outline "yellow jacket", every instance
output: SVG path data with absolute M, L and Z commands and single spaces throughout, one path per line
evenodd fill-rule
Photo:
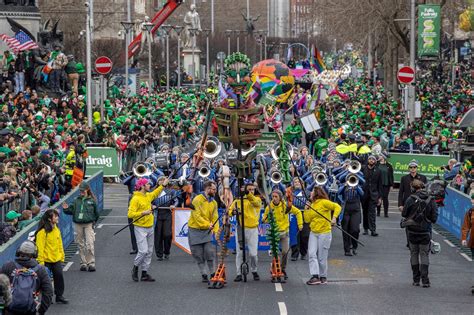
M 258 227 L 260 215 L 260 210 L 262 206 L 262 202 L 260 198 L 252 194 L 247 194 L 244 198 L 244 220 L 245 228 L 254 228 Z M 239 213 L 238 218 L 240 223 L 241 216 L 240 211 L 241 202 L 240 198 L 235 199 L 228 210 L 229 216 L 232 216 L 234 211 L 237 207 Z
M 341 206 L 338 204 L 325 199 L 319 199 L 310 204 L 313 209 L 308 209 L 304 211 L 304 220 L 306 223 L 310 223 L 310 228 L 313 233 L 322 234 L 331 232 L 331 224 L 330 222 L 332 218 L 331 216 L 331 212 L 334 212 L 333 217 L 336 218 L 338 217 L 341 211 Z M 328 219 L 329 221 L 326 220 L 316 213 L 315 210 Z
M 44 266 L 45 262 L 49 263 L 64 262 L 65 256 L 63 248 L 62 238 L 61 233 L 58 227 L 54 226 L 53 230 L 47 234 L 45 229 L 41 229 L 36 235 L 36 244 L 38 251 L 38 256 L 37 261 Z
M 272 201 L 271 201 L 269 206 L 268 205 L 266 208 L 263 217 L 263 221 L 267 223 L 267 218 L 269 211 L 269 207 L 270 205 L 273 211 L 274 216 L 280 232 L 289 232 L 290 221 L 289 218 L 288 213 L 286 213 L 286 203 L 282 202 L 275 206 Z M 290 212 L 296 216 L 297 220 L 298 228 L 302 229 L 303 225 L 303 221 L 302 214 L 300 210 L 294 206 L 292 206 Z
M 65 172 L 66 175 L 73 175 L 74 168 L 76 163 L 75 152 L 74 150 L 70 150 L 66 157 L 65 168 L 66 169 Z
M 219 222 L 216 222 L 218 218 L 218 207 L 217 202 L 213 199 L 210 203 L 203 194 L 200 194 L 195 197 L 192 202 L 193 209 L 191 213 L 190 217 L 188 221 L 188 227 L 201 230 L 208 230 L 211 224 L 216 223 L 213 229 L 214 233 L 218 230 L 219 226 Z
M 128 212 L 128 218 L 134 220 L 142 216 L 142 212 L 149 210 L 152 210 L 152 201 L 158 197 L 161 193 L 163 189 L 163 186 L 160 186 L 151 192 L 143 193 L 139 191 L 135 191 L 130 202 Z M 148 228 L 153 226 L 154 222 L 154 217 L 153 212 L 151 214 L 143 216 L 142 218 L 133 223 L 136 226 Z

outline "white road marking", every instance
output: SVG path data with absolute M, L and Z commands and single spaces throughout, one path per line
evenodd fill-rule
M 275 288 L 276 292 L 283 292 L 283 288 L 281 284 L 282 283 L 275 283 Z
M 128 223 L 103 223 L 99 225 L 103 226 L 123 226 L 127 224 Z
M 439 233 L 435 230 L 433 228 L 432 232 L 437 235 L 439 235 Z
M 67 272 L 73 263 L 74 262 L 68 262 L 64 268 L 63 269 L 64 272 Z
M 453 247 L 457 247 L 455 245 L 448 240 L 445 239 L 444 241 L 447 245 L 448 243 L 448 246 Z
M 462 256 L 467 260 L 471 262 L 473 261 L 471 257 L 470 258 L 467 254 L 463 253 L 460 253 L 461 257 Z
M 278 302 L 279 309 L 280 313 L 280 315 L 286 315 L 288 314 L 285 302 Z
M 97 227 L 97 229 L 101 229 L 103 226 L 103 224 L 99 224 Z

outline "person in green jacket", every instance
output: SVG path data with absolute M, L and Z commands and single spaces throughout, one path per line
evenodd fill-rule
M 301 143 L 302 132 L 302 128 L 300 124 L 296 121 L 296 119 L 291 120 L 291 124 L 287 126 L 285 131 L 287 139 L 292 145 L 297 146 Z
M 95 197 L 91 191 L 89 185 L 83 181 L 79 186 L 80 196 L 76 198 L 72 204 L 63 203 L 64 214 L 73 215 L 73 221 L 75 224 L 75 241 L 78 245 L 81 263 L 80 264 L 80 270 L 92 272 L 96 271 L 95 262 L 94 244 L 95 240 L 95 234 L 93 226 L 98 219 L 100 215 L 98 211 Z

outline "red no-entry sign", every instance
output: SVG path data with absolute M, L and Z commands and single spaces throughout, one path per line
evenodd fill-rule
M 399 82 L 405 84 L 409 84 L 414 81 L 415 76 L 415 72 L 413 68 L 406 66 L 401 68 L 400 68 L 397 75 Z
M 109 73 L 112 69 L 112 62 L 109 57 L 104 56 L 100 56 L 102 57 L 98 57 L 95 62 L 95 68 L 98 73 L 102 75 L 105 75 Z

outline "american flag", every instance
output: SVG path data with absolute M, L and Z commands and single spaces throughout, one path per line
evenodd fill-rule
M 11 37 L 5 34 L 0 34 L 0 39 L 6 42 L 7 45 L 15 52 L 31 49 L 34 49 L 39 48 L 36 42 L 33 41 L 26 33 L 21 30 L 16 33 L 14 37 Z

